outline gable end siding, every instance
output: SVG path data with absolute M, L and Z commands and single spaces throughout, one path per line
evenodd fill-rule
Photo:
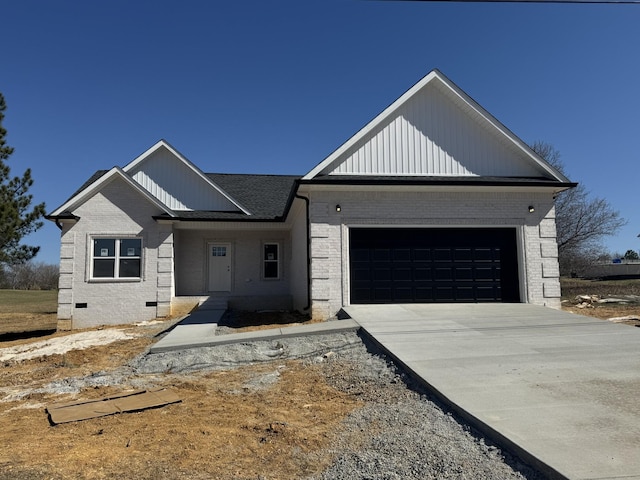
M 535 177 L 543 176 L 544 172 L 534 167 L 522 152 L 486 124 L 477 114 L 471 115 L 462 109 L 449 95 L 434 84 L 429 84 L 403 105 L 388 119 L 358 142 L 333 163 L 333 168 L 329 167 L 323 173 L 333 175 L 394 175 Z
M 191 169 L 165 148 L 159 148 L 144 161 L 128 172 L 134 180 L 162 203 L 172 210 L 202 210 L 225 211 L 241 211 L 236 206 Z

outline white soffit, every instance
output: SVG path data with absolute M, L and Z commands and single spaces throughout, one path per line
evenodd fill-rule
M 433 70 L 306 175 L 302 179 L 309 180 L 320 174 L 337 175 L 496 176 L 542 176 L 564 182 L 570 181 L 539 157 L 523 142 L 459 88 L 437 70 Z

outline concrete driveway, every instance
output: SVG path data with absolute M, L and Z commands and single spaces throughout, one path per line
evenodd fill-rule
M 435 304 L 431 305 L 363 305 L 346 307 L 345 311 L 379 344 L 471 423 L 552 477 L 576 479 L 640 479 L 640 329 L 527 304 Z

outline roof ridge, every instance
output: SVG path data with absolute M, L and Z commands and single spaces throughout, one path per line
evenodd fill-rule
M 205 175 L 214 175 L 237 176 L 260 176 L 281 177 L 302 178 L 303 174 L 279 174 L 257 173 L 236 173 L 214 172 L 205 172 Z

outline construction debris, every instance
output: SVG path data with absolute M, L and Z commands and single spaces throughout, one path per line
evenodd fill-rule
M 577 308 L 593 308 L 597 305 L 606 304 L 633 304 L 640 303 L 640 296 L 634 295 L 621 295 L 614 297 L 607 297 L 603 298 L 598 295 L 579 295 L 575 297 L 574 302 Z
M 608 318 L 607 320 L 613 323 L 617 323 L 636 322 L 640 322 L 640 316 L 634 315 L 627 315 L 629 316 L 616 317 Z
M 46 408 L 51 425 L 78 421 L 121 413 L 139 411 L 164 406 L 182 401 L 173 390 L 164 389 L 146 390 L 95 399 L 51 404 Z

